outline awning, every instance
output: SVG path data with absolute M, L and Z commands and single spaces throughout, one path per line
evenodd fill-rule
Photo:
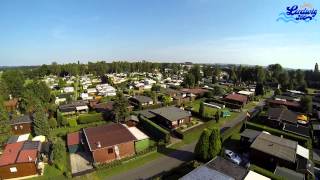
M 309 159 L 309 149 L 304 148 L 303 146 L 297 145 L 297 148 L 296 153 L 302 157 L 307 158 L 305 159 Z

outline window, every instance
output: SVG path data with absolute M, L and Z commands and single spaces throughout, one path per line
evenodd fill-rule
M 109 154 L 113 153 L 113 148 L 108 148 L 108 154 Z
M 17 172 L 17 168 L 15 167 L 11 167 L 10 170 L 10 172 L 15 173 L 13 172 Z

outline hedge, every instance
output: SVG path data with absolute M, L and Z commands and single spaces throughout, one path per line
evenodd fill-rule
M 280 176 L 276 175 L 270 171 L 267 170 L 257 166 L 253 164 L 251 164 L 249 168 L 251 170 L 265 176 L 270 178 L 274 180 L 285 180 L 287 179 Z
M 227 129 L 223 132 L 221 134 L 221 141 L 223 142 L 234 134 L 234 133 L 239 132 L 240 132 L 241 129 L 243 125 L 243 121 L 240 122 L 234 126 Z
M 266 126 L 250 122 L 246 122 L 246 128 L 247 128 L 255 130 L 263 131 L 267 131 L 272 134 L 279 136 L 283 135 L 286 138 L 291 139 L 297 141 L 301 143 L 305 143 L 309 140 L 308 139 L 294 134 L 289 133 L 276 129 Z
M 103 115 L 102 113 L 96 113 L 94 114 L 83 114 L 79 116 L 78 121 L 79 124 L 85 124 L 95 122 L 102 121 L 104 120 Z
M 74 118 L 72 118 L 68 120 L 69 126 L 72 127 L 76 127 L 77 125 L 77 120 Z
M 169 131 L 166 130 L 161 127 L 150 120 L 140 115 L 139 116 L 139 125 L 152 136 L 157 140 L 164 140 L 166 143 L 170 141 L 170 135 Z

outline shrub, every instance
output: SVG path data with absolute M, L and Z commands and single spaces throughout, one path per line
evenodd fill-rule
M 57 127 L 57 123 L 56 119 L 52 117 L 52 119 L 51 117 L 48 121 L 50 127 L 52 128 L 56 128 Z
M 139 118 L 140 122 L 139 122 L 143 129 L 145 130 L 155 138 L 155 139 L 159 140 L 163 139 L 166 143 L 170 141 L 170 133 L 166 130 L 161 127 L 148 119 L 140 115 Z
M 77 120 L 74 118 L 70 118 L 68 122 L 70 127 L 76 127 L 77 125 Z
M 79 116 L 78 121 L 79 124 L 85 124 L 94 122 L 103 121 L 104 119 L 102 113 L 97 113 L 93 114 L 83 114 Z
M 257 166 L 253 164 L 251 164 L 249 169 L 260 174 L 275 180 L 285 180 L 285 178 L 278 176 L 273 173 L 272 172 Z

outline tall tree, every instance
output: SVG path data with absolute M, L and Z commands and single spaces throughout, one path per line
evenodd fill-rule
M 4 105 L 3 97 L 1 95 L 1 90 L 0 92 L 0 147 L 5 144 L 11 135 L 12 134 L 11 130 L 11 126 L 10 126 L 8 113 L 5 108 Z
M 258 83 L 256 86 L 255 90 L 255 94 L 256 96 L 260 95 L 264 95 L 264 88 L 262 83 Z
M 116 97 L 114 105 L 115 121 L 118 123 L 123 122 L 127 116 L 129 116 L 128 106 L 128 102 L 127 98 L 125 98 L 122 92 L 118 92 L 116 96 Z
M 221 142 L 220 133 L 220 129 L 215 127 L 214 129 L 213 127 L 211 134 L 209 138 L 209 155 L 208 155 L 210 159 L 214 158 L 215 157 L 218 155 L 221 149 Z
M 315 64 L 314 72 L 319 72 L 318 63 Z
M 238 78 L 237 77 L 235 66 L 232 66 L 230 73 L 230 80 L 231 80 L 234 82 L 232 83 L 236 83 Z
M 10 94 L 14 97 L 19 97 L 21 96 L 23 91 L 24 85 L 25 80 L 23 75 L 21 71 L 17 70 L 9 70 L 4 72 L 3 72 L 2 76 L 3 80 L 7 87 Z
M 49 131 L 50 127 L 49 125 L 47 116 L 45 111 L 41 104 L 40 103 L 36 105 L 36 108 L 34 116 L 34 122 L 33 120 L 34 126 L 33 125 L 34 134 L 37 135 L 43 135 L 49 137 Z
M 209 149 L 209 139 L 211 132 L 210 130 L 206 129 L 204 129 L 197 143 L 195 148 L 195 152 L 197 159 L 201 160 L 202 161 L 207 161 L 209 158 L 209 153 L 208 155 Z
M 184 87 L 186 87 L 191 88 L 195 86 L 195 78 L 193 74 L 191 73 L 187 73 L 184 78 L 183 83 Z
M 302 110 L 306 113 L 311 113 L 312 111 L 312 100 L 310 96 L 305 96 L 301 98 L 300 104 L 302 108 Z
M 199 109 L 199 115 L 202 117 L 206 116 L 205 115 L 205 107 L 203 102 L 200 102 Z
M 193 74 L 194 78 L 195 85 L 198 86 L 199 82 L 200 80 L 201 82 L 201 79 L 200 66 L 197 64 L 195 65 L 191 68 L 190 73 Z

